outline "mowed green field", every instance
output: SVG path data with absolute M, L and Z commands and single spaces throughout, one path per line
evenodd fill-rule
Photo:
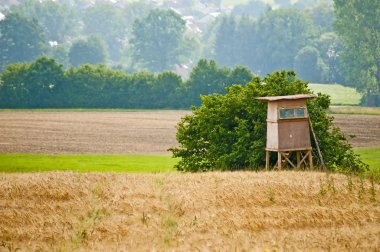
M 309 84 L 309 88 L 315 93 L 321 93 L 330 95 L 331 99 L 331 104 L 334 105 L 359 105 L 362 95 L 359 93 L 353 88 L 343 86 L 339 84 Z
M 97 155 L 93 154 L 81 155 L 74 154 L 70 155 L 58 155 L 36 154 L 0 154 L 0 172 L 34 172 L 57 171 L 97 172 L 116 172 L 139 173 L 150 173 L 174 171 L 174 164 L 178 161 L 167 155 Z
M 35 154 L 0 154 L 0 172 L 34 172 L 57 171 L 95 172 L 115 172 L 138 173 L 146 173 L 169 172 L 175 171 L 174 165 L 178 160 L 173 158 L 169 155 L 82 155 L 57 155 Z M 354 151 L 359 154 L 364 162 L 370 165 L 370 171 L 380 178 L 380 148 L 369 148 L 361 149 L 361 148 Z

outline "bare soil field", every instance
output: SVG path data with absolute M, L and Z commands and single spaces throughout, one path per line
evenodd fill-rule
M 176 131 L 175 127 L 181 116 L 190 112 L 184 111 L 156 111 L 152 112 L 0 112 L 0 153 L 15 153 L 82 154 L 98 153 L 101 154 L 118 154 L 133 153 L 156 154 L 168 154 L 167 149 L 176 145 L 175 133 Z
M 13 251 L 17 249 L 25 251 L 244 251 L 380 251 L 380 184 L 372 184 L 367 180 L 336 174 L 329 175 L 313 172 L 287 172 L 219 172 L 195 174 L 168 173 L 143 175 L 143 174 L 82 173 L 62 172 L 48 173 L 0 174 L 0 251 Z
M 0 112 L 0 153 L 14 153 L 81 154 L 95 153 L 100 154 L 121 154 L 130 153 L 153 154 L 170 154 L 165 150 L 178 144 L 175 138 L 176 129 L 175 127 L 181 118 L 190 111 L 154 111 L 152 112 Z M 380 147 L 380 116 L 372 115 L 334 115 L 336 125 L 341 127 L 342 131 L 348 135 L 356 135 L 356 138 L 348 138 L 354 147 Z
M 353 147 L 380 147 L 380 115 L 356 115 L 338 114 L 334 114 L 334 124 L 339 127 L 346 136 L 349 141 Z

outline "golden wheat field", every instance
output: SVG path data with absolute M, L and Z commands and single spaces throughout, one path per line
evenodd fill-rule
M 328 175 L 316 172 L 284 172 L 219 172 L 195 174 L 166 173 L 145 175 L 141 174 L 86 173 L 61 172 L 18 174 L 0 174 L 0 251 L 13 251 L 17 249 L 24 251 L 266 251 L 317 251 L 321 250 L 342 251 L 380 251 L 380 185 L 354 177 L 336 174 Z

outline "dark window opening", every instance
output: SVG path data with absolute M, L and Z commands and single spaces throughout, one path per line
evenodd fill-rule
M 305 118 L 306 116 L 306 108 L 302 108 L 302 107 L 300 108 L 281 108 L 280 111 L 280 119 L 298 118 Z

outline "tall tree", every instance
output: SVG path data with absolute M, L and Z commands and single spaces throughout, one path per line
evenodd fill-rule
M 227 82 L 228 86 L 230 86 L 234 84 L 239 84 L 243 86 L 244 86 L 253 79 L 254 76 L 251 71 L 247 68 L 243 66 L 239 65 L 238 65 L 232 69 L 228 77 Z
M 340 56 L 344 48 L 343 44 L 341 40 L 335 32 L 330 32 L 328 33 L 324 33 L 318 38 L 316 42 L 317 48 L 323 61 L 328 67 L 328 78 L 325 80 L 329 83 L 339 83 L 349 85 L 343 77 L 340 65 L 341 58 Z
M 293 69 L 294 65 L 294 59 L 299 50 L 310 42 L 315 36 L 311 19 L 304 14 L 294 9 L 281 9 L 273 11 L 269 11 L 259 19 L 257 26 L 257 34 L 260 38 L 260 43 L 257 44 L 256 48 L 256 63 L 255 69 L 258 69 L 264 75 L 275 70 L 288 69 Z
M 236 5 L 232 11 L 232 15 L 245 15 L 252 16 L 257 18 L 263 13 L 271 7 L 263 2 L 264 1 L 258 0 L 251 0 L 248 2 L 249 3 Z
M 160 74 L 155 78 L 155 82 L 152 88 L 152 96 L 151 103 L 154 107 L 163 108 L 169 108 L 178 107 L 179 103 L 177 99 L 179 90 L 182 84 L 182 80 L 180 76 L 172 72 L 167 71 Z
M 6 18 L 0 21 L 0 69 L 3 69 L 6 65 L 17 62 L 26 61 L 32 61 L 43 53 L 45 48 L 45 39 L 42 27 L 36 19 L 29 19 L 15 13 L 8 13 Z
M 107 44 L 108 48 L 108 52 L 111 59 L 116 60 L 120 60 L 120 52 L 122 45 L 126 32 L 122 22 L 121 16 L 121 12 L 114 6 L 110 4 L 103 4 L 97 5 L 87 8 L 83 19 L 84 23 L 84 29 L 87 35 L 95 35 L 103 39 Z
M 141 64 L 148 69 L 152 71 L 161 71 L 171 69 L 178 61 L 178 57 L 180 53 L 178 49 L 183 37 L 183 34 L 185 30 L 185 21 L 181 19 L 181 17 L 172 10 L 164 10 L 154 9 L 144 18 L 136 20 L 133 26 L 133 36 L 130 42 L 133 47 L 133 51 L 132 56 L 133 60 Z
M 60 45 L 55 45 L 50 47 L 48 52 L 48 56 L 55 59 L 60 63 L 66 68 L 69 67 L 70 63 L 69 62 L 69 57 L 68 55 L 70 47 L 68 44 L 58 44 Z
M 78 66 L 82 64 L 101 64 L 105 63 L 106 59 L 106 46 L 104 42 L 100 39 L 94 36 L 91 36 L 85 40 L 79 40 L 74 43 L 70 49 L 69 54 L 69 59 L 70 63 L 74 66 Z
M 333 25 L 335 18 L 334 8 L 333 8 L 332 4 L 321 4 L 323 3 L 316 5 L 311 8 L 306 10 L 306 13 L 309 14 L 312 19 L 314 26 L 324 33 L 325 32 L 332 32 L 333 30 Z
M 236 31 L 235 41 L 236 45 L 236 64 L 245 65 L 255 71 L 255 60 L 256 56 L 255 53 L 255 49 L 260 39 L 256 32 L 256 24 L 253 20 L 246 16 L 243 16 L 240 20 L 237 26 Z
M 369 106 L 380 106 L 380 21 L 380 0 L 334 0 L 335 11 L 336 15 L 335 30 L 342 39 L 346 48 L 341 55 L 343 70 L 348 81 L 356 84 L 357 90 L 365 94 L 365 104 Z
M 311 82 L 318 83 L 324 83 L 327 78 L 328 72 L 328 68 L 322 60 L 318 51 L 315 47 L 307 46 L 301 49 L 298 53 L 295 58 L 295 69 L 301 79 Z
M 132 2 L 128 3 L 122 12 L 122 15 L 123 25 L 126 31 L 126 35 L 129 39 L 132 35 L 134 21 L 138 18 L 145 18 L 149 13 L 152 8 L 152 6 L 142 1 L 135 1 L 137 2 Z
M 225 16 L 222 20 L 216 35 L 215 47 L 216 59 L 219 64 L 230 67 L 236 64 L 236 53 L 235 53 L 237 49 L 236 45 L 237 41 L 235 38 L 236 34 L 236 24 L 234 16 Z
M 73 35 L 78 27 L 76 17 L 73 11 L 69 8 L 61 4 L 56 1 L 50 0 L 41 1 L 37 0 L 29 0 L 17 5 L 13 5 L 10 9 L 11 12 L 18 13 L 23 16 L 27 17 L 31 19 L 36 18 L 43 27 L 47 40 L 56 41 L 60 43 L 64 41 L 65 37 Z
M 201 105 L 200 95 L 206 95 L 214 93 L 221 93 L 225 92 L 226 82 L 230 73 L 230 70 L 226 68 L 219 68 L 217 64 L 213 59 L 209 61 L 205 59 L 201 59 L 198 63 L 193 69 L 187 82 L 187 91 L 188 93 L 187 98 L 191 100 L 187 101 L 188 104 Z
M 237 66 L 232 69 L 225 67 L 219 67 L 214 60 L 201 59 L 191 72 L 190 77 L 186 84 L 187 91 L 186 96 L 184 99 L 184 104 L 189 105 L 200 105 L 201 103 L 200 95 L 207 95 L 215 93 L 226 93 L 226 87 L 230 86 L 233 84 L 239 84 L 244 85 L 251 80 L 253 76 L 252 72 L 248 69 L 241 66 Z
M 63 74 L 64 76 L 63 66 L 58 63 L 53 59 L 45 57 L 41 57 L 31 64 L 28 70 L 28 74 L 26 80 L 27 85 L 30 97 L 29 107 L 37 107 L 41 108 L 45 107 L 49 107 L 57 105 L 55 90 L 59 89 L 63 82 Z
M 0 76 L 0 107 L 5 108 L 25 108 L 29 106 L 29 102 L 30 98 L 29 91 L 27 86 L 26 79 L 28 74 L 30 63 L 19 63 L 9 64 L 3 71 Z

